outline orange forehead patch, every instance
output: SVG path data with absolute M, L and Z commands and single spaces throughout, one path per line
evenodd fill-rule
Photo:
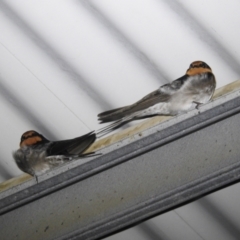
M 191 63 L 191 67 L 199 67 L 204 63 L 201 61 L 196 61 Z
M 191 75 L 189 76 L 194 75 L 195 75 L 208 72 L 212 72 L 211 69 L 207 68 L 200 67 L 198 68 L 191 68 L 187 70 L 186 74 Z
M 37 132 L 34 131 L 33 130 L 25 132 L 22 136 L 26 137 L 24 138 L 30 137 Z
M 29 137 L 24 140 L 20 143 L 20 147 L 29 146 L 31 146 L 37 143 L 42 141 L 42 138 L 39 136 L 35 136 L 33 137 Z

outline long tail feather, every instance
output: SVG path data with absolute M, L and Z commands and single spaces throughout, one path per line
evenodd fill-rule
M 133 114 L 135 115 L 131 115 L 116 121 L 109 125 L 100 129 L 97 131 L 96 132 L 97 137 L 101 137 L 108 134 L 109 133 L 117 129 L 118 128 L 119 128 L 133 120 L 137 115 L 137 113 Z
M 100 153 L 91 152 L 89 153 L 85 153 L 73 155 L 71 154 L 65 156 L 65 160 L 68 160 L 70 158 L 72 160 L 76 160 L 80 158 L 82 159 L 85 158 L 93 157 L 103 155 Z
M 122 109 L 122 107 L 118 108 L 117 108 L 103 112 L 99 113 L 98 116 L 100 119 L 103 118 L 108 115 L 113 113 Z
M 124 107 L 118 108 L 103 112 L 99 114 L 98 115 L 98 119 L 100 122 L 100 124 L 103 123 L 111 122 L 120 120 L 126 116 L 126 112 L 123 110 L 129 107 L 130 106 L 126 106 Z
M 123 119 L 116 121 L 109 125 L 106 125 L 108 126 L 102 128 L 97 131 L 96 132 L 97 137 L 101 137 L 107 134 L 125 124 L 122 120 Z

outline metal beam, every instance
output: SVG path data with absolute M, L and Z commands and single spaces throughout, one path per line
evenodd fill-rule
M 240 94 L 238 90 L 215 100 L 203 106 L 198 110 L 194 110 L 137 133 L 102 149 L 103 155 L 83 163 L 73 162 L 41 176 L 37 185 L 33 179 L 0 193 L 0 237 L 6 239 L 98 239 L 162 213 L 240 180 L 240 131 L 238 131 L 240 123 Z

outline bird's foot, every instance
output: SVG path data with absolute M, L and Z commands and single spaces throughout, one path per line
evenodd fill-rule
M 199 108 L 203 103 L 198 102 L 194 101 L 192 102 L 196 104 L 195 108 L 199 110 Z
M 36 182 L 38 183 L 38 177 L 39 176 L 35 175 Z

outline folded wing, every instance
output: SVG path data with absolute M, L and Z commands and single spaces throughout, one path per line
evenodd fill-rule
M 63 155 L 67 156 L 76 155 L 83 156 L 91 154 L 93 154 L 94 153 L 83 154 L 83 153 L 96 139 L 96 135 L 94 132 L 90 132 L 90 133 L 83 135 L 83 136 L 72 139 L 59 141 L 53 142 L 49 148 L 48 147 L 47 154 L 48 156 L 55 155 Z
M 176 90 L 180 89 L 184 83 L 186 81 L 187 77 L 185 74 L 184 76 L 172 82 L 173 83 L 166 84 L 162 86 L 158 89 L 156 91 L 152 92 L 137 102 L 131 105 L 120 108 L 118 108 L 104 112 L 98 114 L 99 119 L 100 123 L 104 123 L 118 120 L 127 116 L 135 112 L 137 112 L 148 108 L 160 102 L 166 102 L 170 99 L 172 94 L 176 92 Z

